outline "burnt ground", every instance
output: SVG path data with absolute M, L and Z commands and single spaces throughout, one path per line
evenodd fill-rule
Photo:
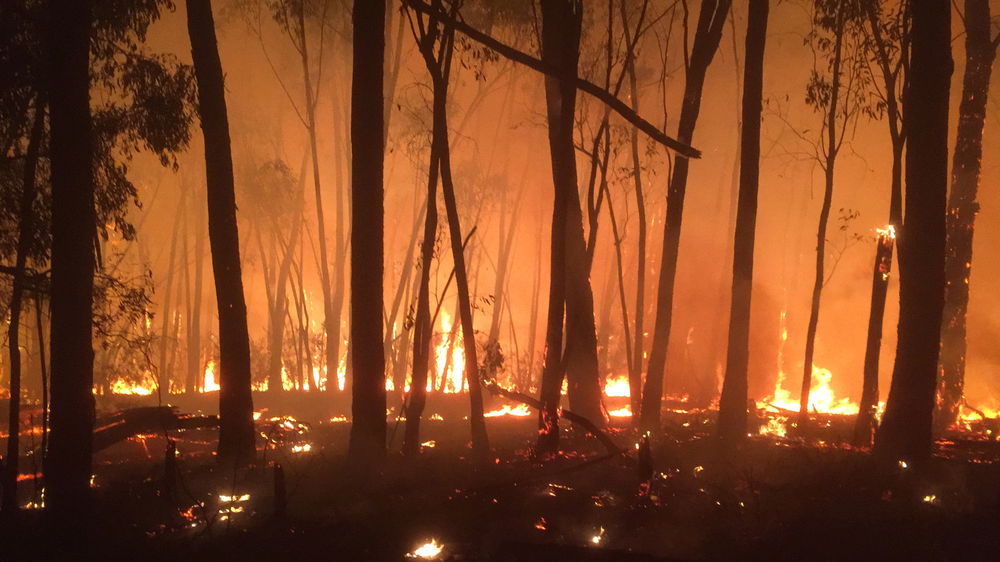
M 837 443 L 849 429 L 848 420 L 826 419 L 811 440 L 753 437 L 736 452 L 720 453 L 710 436 L 712 413 L 671 413 L 662 434 L 652 436 L 654 478 L 645 487 L 637 469 L 636 435 L 619 419 L 611 437 L 628 451 L 611 457 L 592 436 L 564 428 L 561 455 L 541 462 L 530 457 L 534 416 L 489 418 L 493 461 L 480 465 L 471 461 L 465 420 L 426 421 L 423 427 L 428 444 L 417 459 L 390 454 L 380 471 L 357 471 L 345 458 L 349 424 L 329 421 L 305 425 L 262 417 L 258 428 L 273 440 L 254 468 L 221 471 L 211 453 L 216 435 L 211 429 L 176 432 L 178 476 L 173 490 L 164 484 L 164 435 L 137 436 L 100 452 L 95 459 L 95 516 L 79 523 L 90 531 L 90 559 L 119 560 L 398 560 L 431 537 L 446 545 L 440 559 L 465 560 L 943 559 L 996 559 L 1000 554 L 1000 464 L 989 463 L 996 441 L 940 444 L 938 456 L 922 467 L 876 462 L 869 454 Z M 16 546 L 19 559 L 40 559 L 60 538 L 43 536 L 40 510 L 24 510 L 18 522 L 5 522 L 3 544 Z M 284 468 L 287 493 L 286 515 L 276 515 L 274 462 Z M 395 450 L 402 436 L 402 423 L 395 434 Z M 220 502 L 220 495 L 234 497 L 236 502 Z M 309 451 L 294 452 L 307 443 Z

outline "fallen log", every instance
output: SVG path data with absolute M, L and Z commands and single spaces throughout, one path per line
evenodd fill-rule
M 564 408 L 560 408 L 560 416 L 571 422 L 580 426 L 601 442 L 611 455 L 618 454 L 624 452 L 623 448 L 617 446 L 607 433 L 599 428 L 587 418 Z M 494 381 L 484 381 L 483 384 L 490 393 L 515 401 L 523 403 L 540 411 L 542 407 L 540 400 L 519 392 L 506 389 L 500 386 Z
M 135 408 L 121 411 L 96 419 L 93 437 L 93 451 L 97 452 L 136 435 L 191 429 L 203 429 L 218 428 L 218 415 L 195 415 L 179 414 L 175 407 L 166 406 Z

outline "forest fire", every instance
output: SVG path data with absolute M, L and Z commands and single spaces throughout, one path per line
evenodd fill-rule
M 1000 41 L 995 2 L 931 0 L 608 0 L 344 0 L 38 0 L 0 3 L 0 422 L 0 560 L 128 559 L 577 560 L 852 559 L 995 558 L 1000 549 L 1000 392 L 996 383 L 1000 262 L 993 259 L 1000 230 L 998 178 L 993 66 Z

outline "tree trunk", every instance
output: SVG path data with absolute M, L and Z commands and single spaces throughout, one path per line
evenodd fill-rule
M 905 129 L 907 133 L 905 215 L 899 238 L 900 260 L 900 313 L 896 360 L 885 413 L 876 438 L 876 452 L 884 458 L 923 460 L 930 456 L 937 367 L 945 286 L 945 221 L 948 159 L 947 141 L 949 90 L 952 67 L 950 40 L 951 4 L 945 0 L 926 0 L 911 4 L 911 52 L 908 87 L 904 95 Z
M 863 375 L 862 394 L 854 430 L 853 445 L 861 447 L 870 447 L 872 443 L 878 399 L 878 369 L 882 332 L 882 322 L 884 315 L 889 275 L 895 238 L 894 228 L 879 229 L 873 273 L 872 295 Z
M 185 202 L 183 195 L 178 205 L 171 236 L 170 249 L 168 254 L 167 271 L 162 313 L 163 317 L 161 327 L 160 342 L 157 369 L 157 391 L 161 396 L 164 391 L 169 392 L 170 370 L 168 366 L 168 351 L 171 339 L 168 335 L 171 331 L 173 288 L 175 284 L 175 266 L 177 246 L 177 240 L 180 234 L 182 218 L 185 214 L 183 211 Z M 186 254 L 183 259 L 187 259 Z
M 382 345 L 384 225 L 383 188 L 383 86 L 385 6 L 380 2 L 353 0 L 353 69 L 351 115 L 352 166 L 352 223 L 354 227 L 351 248 L 351 320 L 350 331 L 353 421 L 350 436 L 349 455 L 364 465 L 385 455 L 386 426 L 386 402 L 384 356 Z
M 413 339 L 413 361 L 410 396 L 406 414 L 406 423 L 403 446 L 403 454 L 412 455 L 419 451 L 420 439 L 420 422 L 426 402 L 428 370 L 430 362 L 433 330 L 430 318 L 430 304 L 429 295 L 430 269 L 433 258 L 438 219 L 437 202 L 436 198 L 438 174 L 438 141 L 432 141 L 430 161 L 428 172 L 427 198 L 423 240 L 421 246 L 420 276 Z
M 736 225 L 734 234 L 733 271 L 726 369 L 720 401 L 718 435 L 726 441 L 741 440 L 746 436 L 748 392 L 748 365 L 756 218 L 759 181 L 760 137 L 762 102 L 763 65 L 769 6 L 768 0 L 750 0 L 747 28 L 742 113 L 743 126 L 739 159 L 740 165 L 740 178 Z
M 959 406 L 963 400 L 966 358 L 966 319 L 968 308 L 975 217 L 979 209 L 977 198 L 982 156 L 982 143 L 991 73 L 996 48 L 990 36 L 991 22 L 988 0 L 965 0 L 966 59 L 955 149 L 953 154 L 951 188 L 946 218 L 947 238 L 945 265 L 946 294 L 942 323 L 940 367 L 941 371 L 940 392 L 941 401 L 937 415 L 937 425 L 943 429 L 957 421 Z
M 51 426 L 48 451 L 44 463 L 47 512 L 53 531 L 58 532 L 64 546 L 81 546 L 90 506 L 92 435 L 94 421 L 92 315 L 95 221 L 92 163 L 92 133 L 89 103 L 89 47 L 91 14 L 90 3 L 84 0 L 52 0 L 49 12 L 50 22 L 49 49 L 50 158 L 52 195 L 51 314 Z
M 320 177 L 317 135 L 315 113 L 316 99 L 318 92 L 314 93 L 309 65 L 308 43 L 306 39 L 304 15 L 305 3 L 301 2 L 297 7 L 298 29 L 300 33 L 300 50 L 304 84 L 306 105 L 305 109 L 310 151 L 312 155 L 312 170 L 315 202 L 316 206 L 321 284 L 324 312 L 324 325 L 327 342 L 325 348 L 327 369 L 335 372 L 339 362 L 339 346 L 330 344 L 331 335 L 339 340 L 339 310 L 334 310 L 330 279 L 324 210 Z M 336 322 L 338 329 L 333 329 Z
M 883 38 L 876 3 L 867 1 L 864 5 L 871 35 L 875 43 L 877 60 L 883 77 L 883 90 L 886 95 L 886 115 L 892 146 L 891 183 L 888 226 L 880 231 L 872 277 L 872 293 L 863 376 L 861 400 L 859 404 L 859 413 L 855 423 L 853 444 L 859 447 L 871 447 L 874 436 L 879 394 L 879 365 L 886 299 L 896 231 L 902 223 L 902 185 L 903 151 L 905 139 L 901 131 L 901 119 L 896 91 L 897 76 L 893 71 L 888 49 Z
M 807 328 L 798 422 L 800 428 L 804 428 L 809 420 L 809 400 L 814 362 L 815 343 L 819 320 L 822 292 L 825 281 L 825 258 L 826 234 L 831 210 L 838 145 L 837 133 L 838 101 L 840 94 L 840 74 L 845 26 L 844 5 L 838 5 L 836 18 L 834 56 L 831 72 L 830 98 L 826 114 L 827 151 L 823 159 L 824 177 L 824 195 L 818 223 L 814 282 L 810 305 L 810 315 Z
M 200 212 L 195 215 L 198 216 L 194 254 L 194 258 L 193 302 L 188 319 L 187 340 L 187 361 L 185 387 L 185 393 L 192 393 L 196 391 L 202 374 L 201 359 L 201 305 L 203 289 L 204 238 L 202 217 Z
M 642 397 L 641 425 L 649 429 L 655 429 L 659 427 L 665 368 L 672 321 L 672 307 L 684 203 L 690 160 L 679 156 L 674 166 L 667 194 L 667 214 L 665 222 L 659 283 L 657 293 L 657 310 L 648 364 L 648 370 Z M 685 88 L 678 128 L 678 140 L 684 144 L 690 144 L 698 117 L 706 72 L 718 48 L 724 24 L 731 5 L 731 0 L 704 0 L 701 7 L 685 82 Z
M 470 423 L 473 453 L 480 461 L 489 451 L 489 443 L 483 415 L 483 401 L 478 369 L 478 361 L 469 287 L 461 229 L 451 172 L 450 156 L 445 101 L 447 88 L 442 79 L 435 86 L 435 98 L 440 97 L 440 101 L 435 101 L 435 122 L 434 127 L 443 137 L 439 144 L 440 154 L 439 165 L 453 257 L 465 356 L 465 376 L 468 381 L 470 402 Z
M 36 94 L 33 123 L 24 162 L 19 213 L 18 234 L 9 310 L 8 341 L 10 360 L 9 409 L 7 450 L 3 467 L 1 509 L 5 512 L 17 511 L 17 480 L 20 456 L 20 408 L 22 371 L 20 345 L 19 341 L 21 313 L 24 301 L 24 277 L 29 250 L 35 235 L 33 206 L 37 195 L 36 171 L 44 126 L 45 105 L 41 94 Z
M 218 306 L 220 359 L 219 370 L 220 429 L 218 452 L 220 460 L 242 463 L 250 462 L 255 454 L 255 441 L 252 414 L 251 371 L 246 307 L 242 279 L 230 139 L 222 68 L 218 50 L 210 0 L 187 0 L 187 21 L 198 88 L 199 112 L 204 135 L 209 237 Z
M 569 349 L 569 321 L 567 317 L 567 351 L 563 356 L 563 332 L 564 312 L 568 312 L 567 301 L 574 279 L 569 270 L 571 246 L 583 245 L 582 219 L 577 184 L 573 131 L 576 92 L 572 80 L 577 71 L 583 4 L 573 0 L 546 0 L 541 3 L 542 13 L 542 60 L 561 72 L 561 77 L 545 77 L 548 126 L 554 193 L 550 263 L 550 283 L 545 353 L 540 393 L 540 427 L 537 448 L 540 453 L 554 452 L 558 445 L 558 412 L 562 382 L 570 356 Z M 585 368 L 583 361 L 587 359 L 585 345 L 578 341 L 575 353 L 577 364 L 576 369 Z M 590 366 L 596 387 L 597 380 L 596 333 L 592 330 L 593 358 Z M 570 230 L 576 232 L 573 218 L 579 223 L 579 241 L 570 241 Z M 581 312 L 576 310 L 573 327 L 575 332 L 580 332 Z M 584 254 L 573 256 L 586 266 L 586 248 L 576 247 L 576 254 L 582 249 Z M 577 203 L 575 216 L 570 218 L 573 198 Z M 592 295 L 590 324 L 593 328 Z M 600 404 L 600 396 L 598 387 L 598 412 Z M 602 415 L 595 420 L 603 421 Z

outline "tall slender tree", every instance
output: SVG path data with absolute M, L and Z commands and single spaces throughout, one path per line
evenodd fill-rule
M 941 358 L 940 402 L 937 420 L 939 427 L 946 427 L 956 421 L 964 394 L 966 355 L 966 329 L 972 260 L 975 219 L 979 209 L 977 194 L 981 169 L 983 135 L 992 67 L 1000 37 L 992 37 L 989 0 L 966 0 L 964 17 L 966 58 L 956 140 L 952 164 L 951 190 L 949 195 L 946 224 L 947 234 L 945 269 L 946 290 L 941 339 Z
M 867 24 L 866 42 L 869 52 L 873 52 L 882 88 L 874 89 L 881 97 L 885 107 L 885 116 L 891 143 L 892 157 L 890 187 L 889 220 L 887 225 L 878 231 L 878 242 L 872 274 L 872 292 L 863 371 L 862 393 L 855 425 L 853 442 L 857 446 L 871 446 L 875 429 L 879 392 L 879 367 L 884 316 L 896 231 L 902 220 L 902 174 L 905 139 L 902 128 L 902 115 L 899 97 L 904 84 L 907 42 L 905 18 L 906 3 L 900 3 L 897 9 L 891 10 L 875 0 L 864 0 L 862 7 Z
M 218 51 L 211 0 L 187 0 L 187 22 L 198 88 L 199 113 L 204 137 L 207 191 L 208 227 L 218 309 L 220 358 L 219 371 L 220 392 L 219 397 L 220 431 L 218 453 L 221 460 L 243 463 L 250 462 L 255 452 L 247 312 L 243 289 L 230 138 L 223 72 Z
M 921 460 L 931 456 L 932 427 L 941 324 L 945 287 L 945 227 L 948 157 L 948 121 L 950 77 L 953 68 L 950 41 L 951 6 L 947 0 L 924 0 L 911 3 L 911 50 L 908 86 L 904 94 L 905 120 L 908 142 L 905 160 L 906 182 L 904 221 L 898 238 L 900 257 L 900 313 L 897 350 L 893 375 L 884 416 L 876 436 L 875 451 L 884 458 Z
M 667 190 L 667 215 L 665 220 L 659 283 L 657 293 L 656 314 L 648 364 L 648 369 L 642 397 L 641 425 L 653 429 L 659 426 L 664 374 L 673 315 L 672 307 L 680 241 L 681 225 L 690 161 L 686 158 L 679 158 L 674 166 Z M 704 0 L 701 6 L 690 55 L 686 60 L 685 86 L 678 127 L 677 140 L 685 145 L 691 143 L 700 109 L 705 77 L 720 42 L 723 28 L 731 6 L 731 0 Z
M 759 182 L 760 140 L 764 54 L 769 6 L 768 0 L 750 0 L 744 64 L 744 87 L 742 97 L 742 124 L 740 161 L 740 179 L 734 244 L 732 290 L 726 371 L 720 400 L 718 434 L 725 440 L 741 440 L 746 434 L 748 390 L 748 371 L 750 323 L 757 202 Z
M 383 165 L 384 154 L 383 121 L 383 86 L 385 7 L 382 3 L 370 0 L 353 0 L 353 71 L 351 105 L 351 195 L 351 204 L 353 231 L 351 246 L 351 316 L 350 331 L 353 421 L 350 436 L 349 454 L 362 464 L 380 458 L 385 454 L 386 424 L 385 358 L 382 346 L 383 303 L 384 212 Z
M 7 449 L 3 467 L 1 509 L 6 512 L 17 510 L 17 480 L 20 456 L 20 408 L 22 373 L 20 343 L 19 339 L 21 314 L 24 302 L 25 277 L 28 255 L 35 235 L 34 214 L 33 209 L 38 191 L 36 173 L 45 119 L 45 104 L 39 92 L 34 105 L 33 123 L 24 160 L 18 218 L 18 234 L 9 310 L 8 339 L 10 362 L 8 434 Z
M 85 0 L 54 0 L 49 4 L 48 64 L 50 123 L 50 155 L 52 199 L 51 310 L 51 408 L 49 446 L 44 462 L 47 514 L 54 529 L 70 548 L 79 547 L 90 506 L 90 485 L 93 426 L 94 422 L 92 316 L 95 261 L 96 220 L 94 202 L 92 127 L 89 100 L 89 42 L 91 30 L 91 3 Z
M 545 77 L 549 142 L 554 191 L 548 323 L 541 389 L 542 408 L 538 444 L 541 451 L 553 451 L 558 441 L 557 412 L 563 378 L 567 377 L 570 408 L 599 425 L 605 422 L 602 409 L 592 291 L 589 280 L 589 263 L 583 229 L 583 219 L 578 190 L 573 132 L 576 98 L 576 76 L 584 5 L 578 0 L 542 0 L 542 60 L 558 70 L 558 75 Z M 563 354 L 563 324 L 565 317 L 565 350 Z

